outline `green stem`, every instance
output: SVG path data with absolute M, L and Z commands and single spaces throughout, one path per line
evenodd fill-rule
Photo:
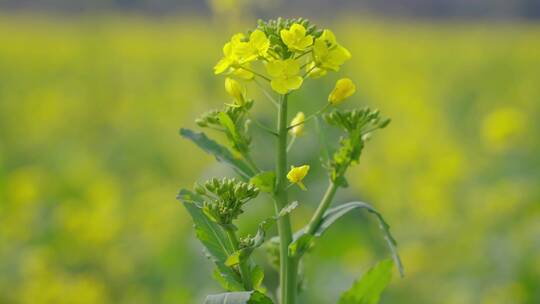
M 244 284 L 245 291 L 249 291 L 253 289 L 250 271 L 249 270 L 249 265 L 247 260 L 240 260 L 240 262 L 238 266 L 241 277 Z M 225 229 L 226 232 L 228 237 L 231 244 L 235 250 L 238 250 L 239 241 L 238 240 L 235 231 L 231 229 Z
M 297 263 L 295 259 L 288 256 L 288 247 L 292 240 L 292 232 L 289 215 L 283 215 L 278 220 L 278 230 L 280 241 L 280 304 L 295 304 L 296 284 Z M 288 132 L 287 127 L 287 94 L 281 96 L 278 112 L 277 127 L 278 138 L 277 147 L 276 172 L 276 186 L 274 196 L 276 215 L 288 202 L 286 173 L 287 175 L 287 136 Z
M 309 223 L 306 233 L 311 235 L 315 233 L 320 224 L 322 218 L 326 210 L 327 210 L 331 203 L 338 188 L 338 185 L 334 182 L 330 181 L 327 189 L 318 207 Z

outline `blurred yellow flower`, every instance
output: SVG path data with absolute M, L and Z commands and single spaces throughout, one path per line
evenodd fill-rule
M 281 30 L 280 35 L 283 41 L 291 51 L 302 51 L 313 44 L 313 37 L 310 35 L 306 35 L 306 30 L 302 24 L 294 23 L 288 30 L 286 29 Z
M 299 63 L 291 58 L 286 60 L 277 60 L 267 63 L 266 68 L 268 74 L 272 77 L 271 84 L 272 89 L 277 92 L 281 94 L 285 94 L 292 90 L 298 89 L 301 85 L 304 79 L 298 75 L 300 68 Z
M 352 57 L 349 51 L 337 43 L 334 34 L 329 30 L 324 30 L 321 36 L 317 39 L 315 41 L 313 48 L 313 57 L 315 62 L 318 67 L 329 70 L 337 71 L 343 63 Z
M 245 101 L 246 92 L 246 88 L 237 81 L 231 78 L 227 77 L 225 80 L 225 89 L 228 94 L 232 97 L 233 97 L 236 105 L 240 106 L 244 105 Z
M 287 175 L 287 178 L 291 183 L 296 184 L 303 190 L 306 190 L 306 188 L 302 181 L 308 173 L 311 166 L 307 165 L 302 165 L 304 166 L 297 167 L 291 166 L 291 168 Z
M 356 87 L 352 80 L 348 78 L 342 78 L 337 81 L 335 87 L 328 97 L 328 101 L 333 105 L 337 105 L 344 101 L 347 98 L 354 94 L 356 90 Z
M 484 139 L 490 147 L 496 150 L 504 149 L 511 145 L 514 139 L 525 131 L 526 125 L 526 115 L 520 110 L 514 108 L 505 107 L 496 110 L 486 116 L 483 121 L 482 131 L 482 135 Z
M 291 134 L 295 136 L 299 136 L 303 135 L 304 127 L 305 114 L 302 112 L 298 112 L 291 122 L 291 126 L 293 126 L 290 131 Z

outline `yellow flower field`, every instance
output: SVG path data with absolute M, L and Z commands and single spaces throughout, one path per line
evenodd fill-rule
M 97 17 L 65 18 L 4 15 L 0 17 L 0 303 L 201 303 L 205 295 L 219 291 L 219 286 L 208 278 L 211 268 L 193 234 L 190 217 L 174 198 L 181 187 L 191 187 L 194 180 L 233 173 L 177 134 L 180 127 L 196 127 L 192 118 L 209 109 L 234 102 L 224 89 L 223 77 L 214 77 L 214 65 L 225 55 L 221 50 L 231 31 L 203 18 Z M 345 17 L 332 21 L 316 20 L 328 26 L 353 55 L 337 74 L 329 71 L 325 80 L 304 79 L 304 95 L 291 94 L 289 122 L 300 109 L 307 116 L 325 104 L 339 77 L 355 79 L 356 91 L 341 107 L 368 105 L 382 110 L 393 122 L 367 145 L 359 164 L 347 174 L 350 186 L 336 201 L 365 200 L 384 213 L 397 240 L 406 273 L 402 280 L 396 273 L 381 303 L 448 304 L 540 303 L 540 25 L 529 23 L 491 23 L 413 22 Z M 388 255 L 374 219 L 359 211 L 331 229 L 306 259 L 308 292 L 300 294 L 300 303 L 329 304 L 377 259 Z M 324 172 L 313 155 L 320 135 L 313 120 L 306 123 L 291 152 L 290 165 L 309 165 L 310 171 L 298 181 L 319 197 L 324 187 Z M 239 229 L 254 231 L 258 222 L 273 209 L 271 202 L 260 198 L 246 210 L 252 219 Z M 317 203 L 302 200 L 292 216 L 297 228 L 310 216 Z M 254 158 L 270 167 L 270 147 L 255 134 Z M 272 105 L 255 93 L 255 82 L 245 88 L 255 98 L 254 113 L 273 111 Z M 261 254 L 256 259 L 266 267 L 265 285 L 274 288 L 278 280 Z M 288 75 L 276 73 L 276 90 L 297 87 Z M 289 33 L 290 43 L 300 50 L 305 43 L 301 28 Z M 245 89 L 229 83 L 229 88 L 241 103 Z M 335 144 L 335 134 L 325 134 L 324 140 Z M 294 186 L 293 195 L 307 194 Z M 326 275 L 337 270 L 339 277 Z

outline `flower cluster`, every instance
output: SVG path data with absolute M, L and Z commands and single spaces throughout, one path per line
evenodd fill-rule
M 318 78 L 325 75 L 329 71 L 337 71 L 351 56 L 350 52 L 338 43 L 333 32 L 327 29 L 318 29 L 307 20 L 302 18 L 294 19 L 279 19 L 266 22 L 260 20 L 257 28 L 247 34 L 241 33 L 233 35 L 223 48 L 223 57 L 214 67 L 215 74 L 224 74 L 248 80 L 258 76 L 270 81 L 272 89 L 281 95 L 300 88 L 306 77 Z M 266 73 L 261 73 L 256 71 L 255 63 L 262 64 Z
M 242 182 L 235 179 L 222 178 L 222 179 L 213 178 L 201 185 L 195 185 L 195 191 L 205 198 L 202 208 L 203 212 L 213 221 L 221 225 L 227 226 L 231 226 L 233 220 L 243 213 L 242 207 L 250 200 L 256 197 L 259 193 L 259 189 L 248 183 Z

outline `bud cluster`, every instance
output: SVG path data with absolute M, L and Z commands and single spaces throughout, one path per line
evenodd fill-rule
M 248 100 L 240 107 L 238 106 L 226 105 L 223 110 L 212 110 L 205 113 L 195 120 L 196 124 L 201 127 L 218 129 L 224 131 L 234 150 L 240 153 L 245 153 L 249 150 L 249 146 L 251 142 L 251 138 L 249 135 L 249 127 L 250 121 L 247 117 L 248 110 L 253 106 L 253 100 Z M 224 121 L 225 118 L 228 121 Z
M 390 123 L 390 119 L 381 119 L 379 110 L 370 110 L 369 108 L 359 109 L 340 111 L 336 110 L 323 116 L 325 121 L 329 124 L 340 128 L 349 133 L 362 132 L 366 127 L 373 128 L 384 128 Z
M 204 213 L 213 221 L 221 225 L 230 226 L 235 219 L 243 212 L 243 205 L 258 195 L 259 189 L 248 183 L 242 182 L 235 179 L 224 178 L 220 179 L 214 178 L 202 184 L 195 185 L 195 191 L 205 198 L 202 208 Z
M 331 179 L 335 182 L 340 182 L 344 187 L 346 184 L 343 175 L 351 163 L 358 161 L 368 135 L 374 130 L 386 127 L 390 123 L 390 119 L 382 119 L 378 110 L 370 110 L 368 107 L 363 109 L 359 109 L 340 111 L 334 111 L 323 116 L 324 120 L 329 124 L 344 130 L 348 136 L 340 138 L 340 146 L 335 153 L 327 166 L 330 172 Z

